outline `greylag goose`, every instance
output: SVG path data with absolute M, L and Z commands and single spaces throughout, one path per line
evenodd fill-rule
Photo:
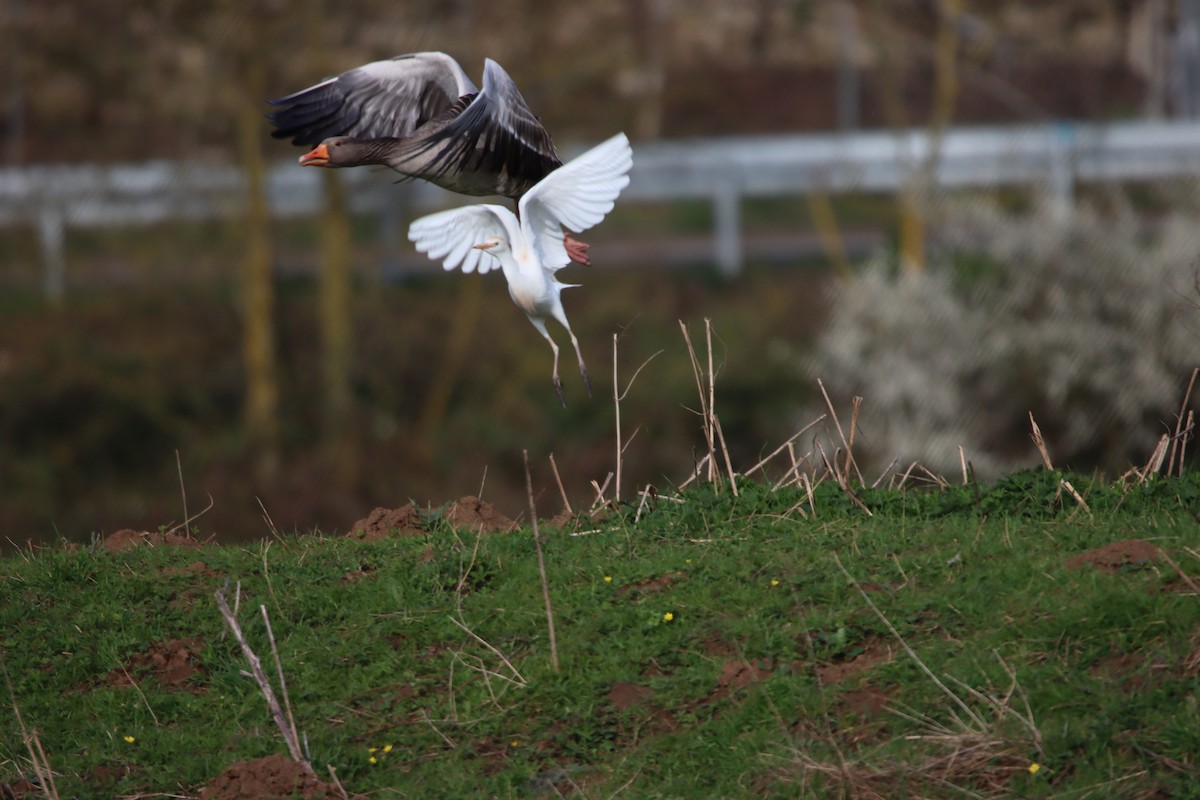
M 578 341 L 571 329 L 560 299 L 561 291 L 575 285 L 559 283 L 554 274 L 571 261 L 561 235 L 562 228 L 580 232 L 596 225 L 611 211 L 620 192 L 628 184 L 633 155 L 627 138 L 622 132 L 552 172 L 522 195 L 518 203 L 519 217 L 503 206 L 487 204 L 466 206 L 422 217 L 411 224 L 408 236 L 418 250 L 443 263 L 444 269 L 485 273 L 498 266 L 507 280 L 510 296 L 553 350 L 553 383 L 559 405 L 566 405 L 558 372 L 559 348 L 547 330 L 546 323 L 551 316 L 566 329 L 577 356 L 579 370 L 590 397 L 593 389 Z
M 497 62 L 486 58 L 481 92 L 453 58 L 442 52 L 420 52 L 369 63 L 289 95 L 268 101 L 279 109 L 267 115 L 276 128 L 271 136 L 314 148 L 298 160 L 303 166 L 342 167 L 383 164 L 408 178 L 420 178 L 457 193 L 476 196 L 499 195 L 516 200 L 562 163 L 550 136 L 528 106 L 508 73 Z M 573 259 L 588 265 L 588 246 L 567 236 L 564 243 Z

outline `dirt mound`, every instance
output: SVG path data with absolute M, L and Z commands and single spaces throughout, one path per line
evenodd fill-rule
M 188 685 L 194 676 L 203 675 L 203 670 L 199 663 L 198 653 L 203 649 L 203 641 L 197 638 L 184 639 L 173 639 L 153 645 L 145 652 L 136 654 L 130 658 L 127 667 L 111 670 L 106 679 L 108 684 L 114 686 L 132 686 L 137 676 L 152 675 L 165 689 L 201 691 L 198 687 Z
M 236 763 L 232 765 L 200 791 L 199 800 L 292 800 L 297 797 L 306 800 L 340 800 L 342 795 L 333 784 L 326 783 L 304 772 L 300 764 L 282 755 L 273 755 L 253 760 Z M 363 800 L 364 795 L 354 795 L 355 800 Z
M 1064 565 L 1069 569 L 1079 569 L 1089 565 L 1108 573 L 1114 573 L 1127 566 L 1144 566 L 1161 559 L 1158 546 L 1150 542 L 1139 540 L 1121 540 L 1083 553 L 1065 560 Z
M 862 651 L 851 658 L 822 665 L 817 667 L 816 673 L 819 684 L 823 686 L 831 686 L 840 684 L 877 666 L 891 661 L 893 654 L 887 643 L 879 639 L 871 638 L 864 643 Z
M 498 511 L 489 503 L 474 496 L 464 496 L 450 505 L 443 517 L 455 527 L 467 529 L 473 532 L 504 532 L 514 530 L 517 526 L 515 522 Z
M 410 503 L 399 508 L 391 509 L 376 507 L 365 518 L 355 522 L 347 536 L 365 541 L 374 541 L 389 536 L 394 531 L 401 536 L 418 534 L 423 532 L 419 513 L 414 504 Z
M 395 509 L 377 507 L 365 518 L 354 523 L 348 536 L 365 541 L 374 541 L 391 535 L 408 536 L 424 533 L 425 529 L 420 513 L 414 504 L 410 503 Z M 453 526 L 475 532 L 506 532 L 517 528 L 516 522 L 496 510 L 493 505 L 475 496 L 465 496 L 450 504 L 442 516 Z
M 110 535 L 103 540 L 103 548 L 109 552 L 123 552 L 142 545 L 151 546 L 197 546 L 201 542 L 185 534 L 138 531 L 130 529 L 122 529 Z

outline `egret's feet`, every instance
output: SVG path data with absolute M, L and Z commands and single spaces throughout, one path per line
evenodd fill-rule
M 560 407 L 565 407 L 565 398 L 561 381 L 556 374 L 553 378 L 553 383 L 558 403 L 559 403 Z
M 582 362 L 579 365 L 580 373 L 582 377 L 589 397 L 593 396 L 592 386 L 590 381 L 590 377 L 586 366 Z
M 578 240 L 574 239 L 570 233 L 564 233 L 564 245 L 570 258 L 574 261 L 586 266 L 590 266 L 591 264 L 588 254 L 591 245 Z

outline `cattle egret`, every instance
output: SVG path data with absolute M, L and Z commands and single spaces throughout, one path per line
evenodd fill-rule
M 561 290 L 575 285 L 558 283 L 554 274 L 570 262 L 561 230 L 580 232 L 598 224 L 612 208 L 620 192 L 628 184 L 633 155 L 627 138 L 622 132 L 547 175 L 521 197 L 518 207 L 519 217 L 504 207 L 485 203 L 436 213 L 413 221 L 408 234 L 416 249 L 441 262 L 447 271 L 461 268 L 464 273 L 487 272 L 499 266 L 507 280 L 510 297 L 550 345 L 554 357 L 552 379 L 559 405 L 566 405 L 558 370 L 559 348 L 547 330 L 546 321 L 552 317 L 567 331 L 575 351 L 581 376 L 590 396 L 591 382 L 577 339 L 570 326 L 561 303 Z

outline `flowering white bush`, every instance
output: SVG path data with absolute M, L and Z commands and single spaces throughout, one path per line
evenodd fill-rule
M 958 472 L 960 444 L 981 478 L 1040 462 L 1029 438 L 1028 412 L 1033 411 L 1058 466 L 1123 468 L 1145 459 L 1160 434 L 1172 427 L 1190 370 L 1200 362 L 1200 317 L 1193 304 L 1200 243 L 1200 197 L 1190 192 L 1186 202 L 1149 227 L 1120 196 L 1079 206 L 1068 214 L 1039 201 L 1031 213 L 1012 215 L 983 197 L 942 196 L 929 208 L 930 256 L 924 273 L 902 276 L 887 257 L 878 256 L 831 298 L 830 321 L 806 370 L 822 380 L 837 399 L 859 394 L 865 398 L 857 456 L 870 455 L 880 468 L 896 457 L 948 474 Z

